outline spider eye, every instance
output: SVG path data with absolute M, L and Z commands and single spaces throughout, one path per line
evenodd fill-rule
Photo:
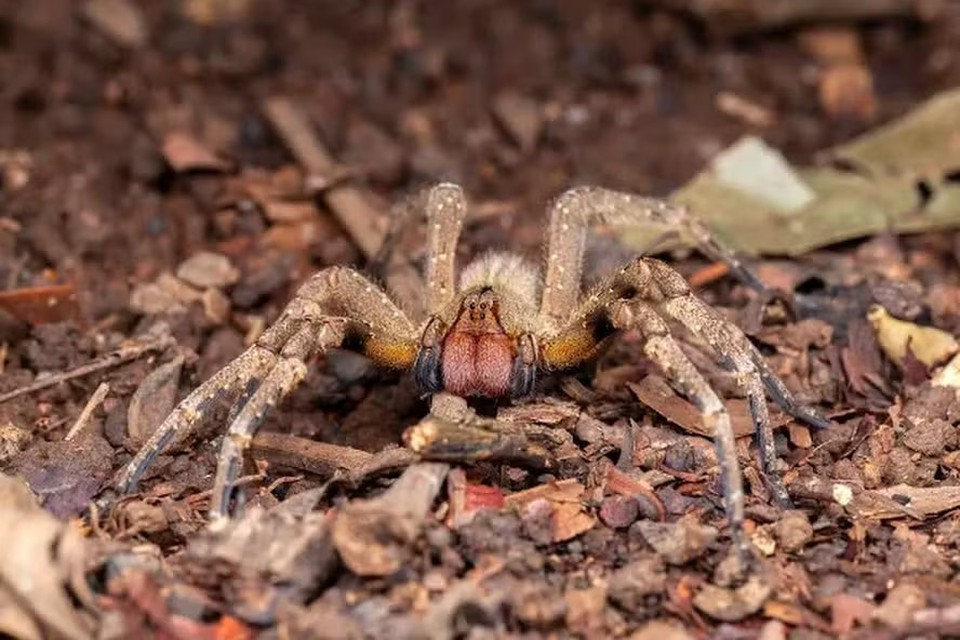
M 476 304 L 475 302 L 471 302 L 470 305 L 470 309 L 472 310 L 476 309 Z
M 479 307 L 481 310 L 485 310 L 487 307 L 486 303 L 481 303 L 479 306 Z

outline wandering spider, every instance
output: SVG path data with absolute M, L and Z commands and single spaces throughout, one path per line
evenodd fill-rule
M 789 414 L 817 427 L 829 424 L 813 410 L 798 403 L 742 331 L 694 295 L 680 274 L 660 260 L 639 256 L 588 293 L 580 291 L 586 228 L 593 223 L 622 225 L 663 224 L 695 240 L 705 255 L 725 262 L 742 279 L 758 287 L 756 278 L 683 207 L 650 198 L 593 187 L 572 188 L 551 205 L 547 235 L 545 275 L 513 253 L 491 253 L 464 267 L 456 283 L 455 251 L 467 207 L 460 187 L 443 183 L 428 191 L 424 208 L 429 222 L 425 290 L 428 317 L 419 322 L 408 317 L 381 288 L 355 270 L 335 265 L 312 276 L 300 289 L 279 318 L 251 347 L 185 398 L 116 478 L 120 491 L 132 491 L 153 459 L 177 436 L 182 437 L 207 416 L 214 400 L 226 394 L 238 395 L 219 459 L 211 509 L 213 517 L 226 516 L 244 453 L 264 415 L 304 378 L 310 358 L 349 339 L 376 363 L 392 369 L 410 369 L 424 394 L 445 391 L 459 396 L 520 397 L 531 393 L 537 373 L 569 369 L 593 357 L 606 340 L 621 330 L 634 329 L 642 338 L 644 355 L 661 367 L 675 386 L 696 404 L 715 437 L 731 534 L 737 549 L 745 550 L 743 486 L 730 419 L 719 397 L 670 335 L 666 319 L 675 320 L 710 343 L 725 364 L 734 371 L 747 396 L 754 423 L 761 470 L 777 503 L 788 506 L 790 497 L 775 470 L 776 456 L 764 390 Z

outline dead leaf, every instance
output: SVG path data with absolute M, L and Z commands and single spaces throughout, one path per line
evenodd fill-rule
M 714 434 L 704 425 L 701 413 L 694 405 L 676 394 L 663 378 L 655 375 L 649 375 L 638 383 L 626 382 L 626 386 L 632 391 L 639 401 L 668 420 L 690 432 L 712 438 Z M 728 411 L 735 435 L 739 437 L 752 434 L 755 428 L 749 409 L 748 403 L 743 399 L 725 399 L 724 404 Z M 775 410 L 771 410 L 771 427 L 776 429 L 790 422 L 789 416 Z
M 55 285 L 25 288 L 4 291 L 0 291 L 0 309 L 7 312 L 17 319 L 34 325 L 74 320 L 78 318 L 79 309 L 77 305 L 76 292 L 72 284 Z
M 217 156 L 189 133 L 173 131 L 167 134 L 163 141 L 162 152 L 165 159 L 174 170 L 179 173 L 191 171 L 224 171 L 228 170 L 228 164 Z
M 23 482 L 0 474 L 0 522 L 17 524 L 0 528 L 0 546 L 4 551 L 0 559 L 0 632 L 24 639 L 59 637 L 71 640 L 84 640 L 94 635 L 93 598 L 88 589 L 84 573 L 92 557 L 92 551 L 76 529 L 56 519 L 37 505 Z
M 935 96 L 906 115 L 869 132 L 847 144 L 823 152 L 821 164 L 809 167 L 791 167 L 778 159 L 778 152 L 755 140 L 738 141 L 726 152 L 737 151 L 722 172 L 713 164 L 672 195 L 671 199 L 687 206 L 714 231 L 719 238 L 734 249 L 751 254 L 800 255 L 818 247 L 888 231 L 907 233 L 953 228 L 960 226 L 960 185 L 950 178 L 960 169 L 954 134 L 960 126 L 960 89 L 954 89 Z M 666 230 L 661 227 L 640 229 L 631 227 L 621 230 L 621 239 L 635 248 L 647 247 Z M 761 157 L 766 171 L 773 172 L 783 189 L 772 189 L 758 177 L 755 166 Z M 680 245 L 694 246 L 690 238 L 678 238 L 676 244 L 663 246 L 664 250 Z
M 129 402 L 127 413 L 127 432 L 132 441 L 139 446 L 149 438 L 160 424 L 173 410 L 177 396 L 181 371 L 184 360 L 183 356 L 178 356 L 173 360 L 156 368 L 143 379 Z
M 526 525 L 535 524 L 546 528 L 542 537 L 534 536 L 540 542 L 562 542 L 573 538 L 592 528 L 596 523 L 595 517 L 585 511 L 582 501 L 585 488 L 577 479 L 567 479 L 537 486 L 505 497 L 505 505 L 519 509 Z
M 955 339 L 950 333 L 934 327 L 920 325 L 892 317 L 884 307 L 875 304 L 870 307 L 867 317 L 873 327 L 880 346 L 886 355 L 898 366 L 903 367 L 909 351 L 915 358 L 929 368 L 945 361 L 956 353 L 960 347 Z

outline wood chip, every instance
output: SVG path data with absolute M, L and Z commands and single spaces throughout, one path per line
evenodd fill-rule
M 175 131 L 167 134 L 163 140 L 162 153 L 165 159 L 175 171 L 179 173 L 198 170 L 213 171 L 226 171 L 229 165 L 190 134 Z
M 537 540 L 541 542 L 550 542 L 555 543 L 569 540 L 591 529 L 596 523 L 596 519 L 584 509 L 581 499 L 585 491 L 585 487 L 575 479 L 568 479 L 536 486 L 530 489 L 506 496 L 504 504 L 518 509 L 525 521 L 532 519 L 545 520 L 549 529 L 546 533 L 548 540 Z
M 670 421 L 689 432 L 710 437 L 714 435 L 703 423 L 701 414 L 695 406 L 675 393 L 665 380 L 655 375 L 649 375 L 639 383 L 627 382 L 627 386 L 642 403 Z M 729 413 L 734 433 L 739 437 L 754 433 L 754 426 L 747 401 L 742 399 L 728 399 L 723 402 Z M 792 418 L 780 412 L 771 409 L 771 427 L 775 429 L 790 422 Z
M 178 266 L 177 271 L 177 277 L 186 282 L 201 289 L 213 288 L 223 288 L 239 281 L 240 273 L 224 255 L 207 251 L 202 251 L 195 254 Z
M 132 441 L 138 445 L 146 442 L 160 424 L 173 409 L 176 403 L 180 377 L 184 360 L 181 355 L 173 360 L 158 367 L 152 371 L 143 379 L 131 398 L 127 409 L 127 432 Z
M 56 285 L 24 288 L 7 291 L 0 291 L 0 308 L 19 320 L 34 325 L 76 320 L 79 315 L 75 287 L 71 284 Z
M 147 24 L 139 7 L 128 0 L 89 0 L 83 7 L 83 14 L 93 27 L 115 43 L 125 47 L 134 49 L 142 47 L 146 44 L 148 37 Z

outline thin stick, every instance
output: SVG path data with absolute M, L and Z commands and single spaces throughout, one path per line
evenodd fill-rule
M 303 112 L 288 99 L 280 97 L 266 99 L 263 106 L 264 113 L 293 155 L 306 171 L 308 183 L 313 180 L 322 185 L 334 185 L 323 191 L 324 200 L 368 260 L 377 254 L 386 236 L 385 219 L 354 184 L 333 184 L 333 176 L 343 172 L 321 143 Z
M 64 438 L 64 441 L 69 441 L 73 439 L 89 421 L 94 411 L 104 400 L 109 392 L 110 388 L 109 384 L 105 382 L 101 382 L 90 397 L 72 426 Z
M 368 261 L 375 260 L 387 239 L 389 226 L 386 214 L 373 205 L 371 195 L 353 181 L 336 179 L 346 173 L 322 144 L 305 114 L 289 98 L 273 97 L 264 101 L 262 107 L 264 114 L 307 175 L 307 183 L 315 189 Z M 415 316 L 421 315 L 422 279 L 409 260 L 394 261 L 388 270 L 387 280 L 388 288 L 404 301 L 404 306 Z
M 94 361 L 64 372 L 57 373 L 4 394 L 0 395 L 0 403 L 31 393 L 51 387 L 66 381 L 81 377 L 117 366 L 136 359 L 149 352 L 162 350 L 175 344 L 175 340 L 168 335 L 153 341 L 121 348 Z

